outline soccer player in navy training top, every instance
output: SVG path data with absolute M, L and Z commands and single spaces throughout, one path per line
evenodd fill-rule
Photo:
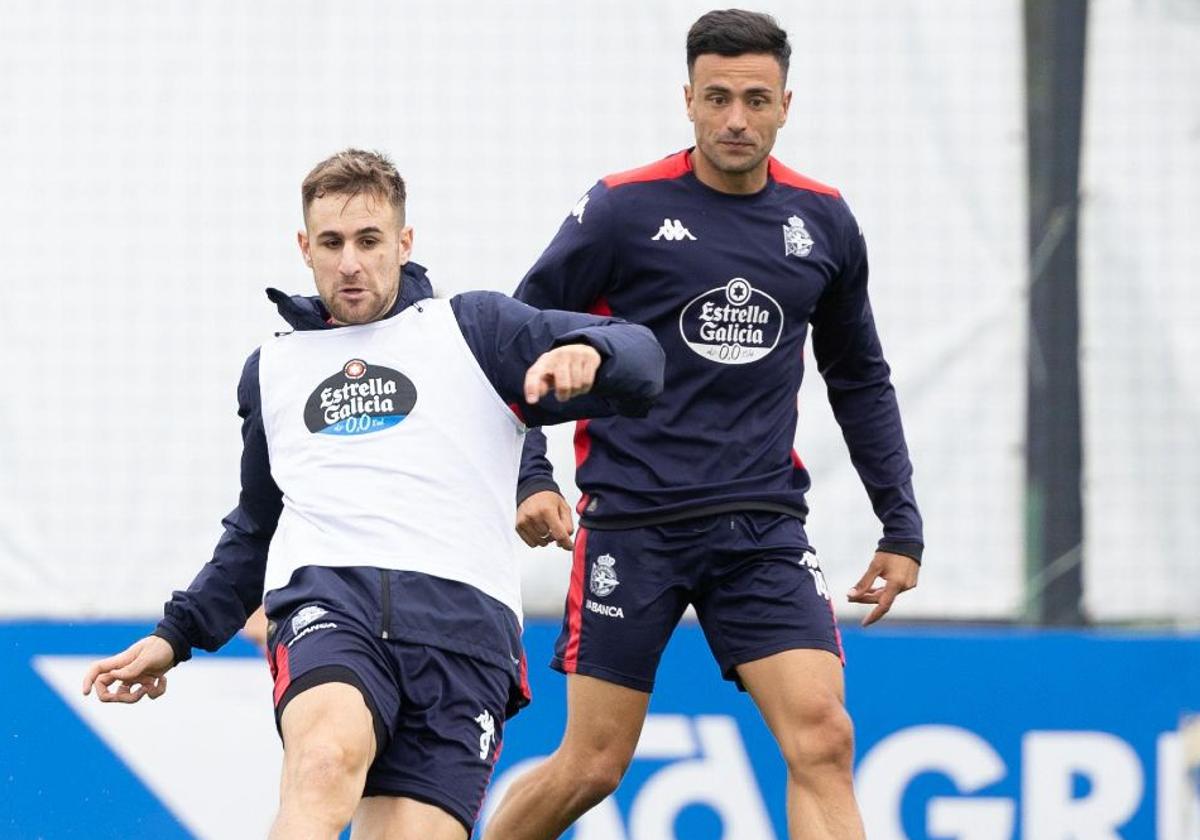
M 844 702 L 840 640 L 824 579 L 804 533 L 809 474 L 793 450 L 806 332 L 811 323 L 815 356 L 851 456 L 883 528 L 883 538 L 849 600 L 874 605 L 864 624 L 881 619 L 899 593 L 916 585 L 923 537 L 899 413 L 867 297 L 867 258 L 860 228 L 836 190 L 798 174 L 769 156 L 777 133 L 786 121 L 791 95 L 785 88 L 790 49 L 786 35 L 768 16 L 730 9 L 705 14 L 686 38 L 689 82 L 683 92 L 697 145 L 649 166 L 604 178 L 582 197 L 515 294 L 535 306 L 613 314 L 651 327 L 668 355 L 664 394 L 645 420 L 601 419 L 580 422 L 575 433 L 581 520 L 563 623 L 552 665 L 568 675 L 568 724 L 561 745 L 547 761 L 514 783 L 487 827 L 488 840 L 552 838 L 615 788 L 633 756 L 662 650 L 686 606 L 692 603 L 723 675 L 748 689 L 780 747 L 788 769 L 788 833 L 797 838 L 857 838 L 864 835 L 852 788 L 853 733 Z M 553 481 L 542 438 L 529 437 L 525 447 L 516 526 L 527 544 L 571 546 L 572 518 Z
M 91 667 L 82 686 L 107 702 L 130 703 L 165 692 L 167 670 L 190 657 L 193 646 L 213 651 L 230 639 L 266 594 L 267 643 L 284 758 L 280 803 L 271 838 L 335 838 L 353 814 L 355 836 L 421 840 L 464 840 L 469 835 L 500 749 L 504 721 L 528 701 L 520 635 L 519 577 L 510 530 L 525 425 L 620 412 L 641 417 L 661 387 L 663 353 L 646 328 L 578 313 L 542 312 L 497 293 L 473 292 L 435 300 L 423 268 L 409 261 L 413 230 L 404 223 L 405 185 L 390 161 L 375 153 L 349 149 L 318 164 L 302 185 L 305 228 L 298 240 L 320 299 L 268 292 L 292 327 L 250 355 L 238 389 L 244 439 L 241 495 L 212 558 L 186 591 L 174 593 L 154 634 Z

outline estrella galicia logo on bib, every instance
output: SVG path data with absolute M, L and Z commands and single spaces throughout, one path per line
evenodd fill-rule
M 405 419 L 415 406 L 417 393 L 413 382 L 398 371 L 385 367 L 373 365 L 356 358 L 347 362 L 341 371 L 321 382 L 307 400 L 303 418 L 310 432 L 337 435 L 358 435 L 381 431 L 393 427 Z
M 735 277 L 724 286 L 702 293 L 687 304 L 680 315 L 680 331 L 685 342 L 696 353 L 712 361 L 733 365 L 754 362 L 768 355 L 777 345 L 782 332 L 783 312 L 777 301 L 766 293 L 756 289 L 745 278 Z

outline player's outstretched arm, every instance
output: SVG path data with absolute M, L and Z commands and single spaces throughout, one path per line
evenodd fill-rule
M 517 413 L 529 427 L 578 419 L 615 415 L 644 417 L 662 390 L 665 355 L 649 329 L 613 318 L 558 311 L 540 311 L 495 292 L 466 292 L 449 300 L 461 331 L 484 374 L 505 403 L 522 405 Z M 548 398 L 551 393 L 566 397 L 566 402 Z
M 848 592 L 848 600 L 853 603 L 874 604 L 874 608 L 862 622 L 864 628 L 884 617 L 899 594 L 916 586 L 920 567 L 914 558 L 884 551 L 877 551 L 863 576 Z M 884 585 L 875 585 L 881 578 Z
M 518 505 L 516 517 L 516 530 L 523 541 L 531 547 L 542 547 L 554 542 L 560 547 L 568 551 L 574 548 L 572 537 L 574 529 L 573 515 L 570 507 L 558 492 L 551 490 L 534 492 Z
M 156 636 L 147 636 L 120 653 L 93 663 L 83 680 L 82 691 L 84 695 L 89 694 L 94 686 L 98 699 L 102 702 L 134 703 L 147 696 L 154 700 L 166 691 L 167 683 L 165 674 L 175 663 L 172 648 L 166 640 Z

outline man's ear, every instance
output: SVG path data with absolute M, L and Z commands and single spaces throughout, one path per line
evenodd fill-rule
M 302 230 L 297 232 L 297 242 L 305 263 L 309 268 L 313 267 L 310 251 L 310 245 L 308 237 L 305 231 Z
M 399 241 L 400 261 L 401 265 L 405 264 L 410 260 L 413 246 L 414 236 L 414 229 L 410 226 L 405 226 L 400 233 Z

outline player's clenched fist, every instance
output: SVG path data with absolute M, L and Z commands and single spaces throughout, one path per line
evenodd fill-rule
M 167 683 L 165 674 L 174 664 L 174 653 L 169 643 L 157 636 L 147 636 L 120 653 L 108 658 L 93 663 L 83 681 L 83 694 L 87 695 L 95 686 L 98 699 L 104 702 L 133 703 L 145 696 L 155 699 L 165 692 Z
M 598 351 L 586 344 L 569 344 L 551 350 L 541 355 L 527 371 L 524 384 L 526 402 L 534 405 L 553 389 L 557 399 L 561 402 L 589 392 L 594 384 L 595 374 L 603 360 Z
M 517 509 L 516 530 L 524 542 L 531 547 L 542 547 L 554 542 L 566 550 L 571 550 L 574 545 L 571 535 L 574 529 L 571 508 L 559 493 L 547 490 L 534 493 L 522 501 Z

